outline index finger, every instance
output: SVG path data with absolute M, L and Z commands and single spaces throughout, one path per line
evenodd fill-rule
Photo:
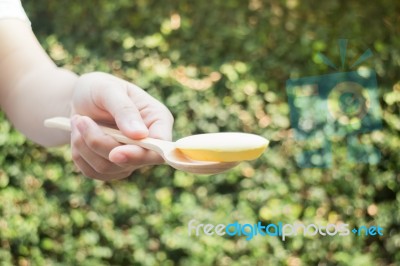
M 109 112 L 114 119 L 119 129 L 126 135 L 134 139 L 140 139 L 148 136 L 149 133 L 147 128 L 138 109 L 126 91 L 116 88 L 114 90 L 115 85 L 110 85 L 100 92 L 97 96 L 98 101 L 107 112 Z

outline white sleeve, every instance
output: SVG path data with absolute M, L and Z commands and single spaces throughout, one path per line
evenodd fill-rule
M 3 19 L 9 19 L 11 18 L 18 19 L 27 23 L 30 25 L 30 22 L 23 8 L 20 0 L 0 0 L 0 20 Z

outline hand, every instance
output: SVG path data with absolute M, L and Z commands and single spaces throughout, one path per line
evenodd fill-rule
M 71 141 L 72 157 L 75 163 L 84 175 L 97 179 L 104 180 L 120 179 L 128 176 L 135 170 L 143 166 L 163 163 L 163 159 L 156 153 L 134 145 L 122 145 L 109 136 L 104 134 L 94 121 L 115 125 L 127 136 L 133 139 L 138 139 L 149 137 L 167 140 L 171 140 L 172 136 L 173 117 L 168 109 L 160 102 L 135 85 L 108 74 L 96 72 L 83 75 L 78 80 L 75 87 L 72 106 L 72 126 Z

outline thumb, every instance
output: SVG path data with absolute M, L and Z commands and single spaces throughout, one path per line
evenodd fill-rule
M 149 133 L 149 131 L 144 122 L 139 111 L 126 92 L 120 90 L 112 89 L 106 89 L 107 92 L 102 94 L 102 98 L 101 101 L 104 108 L 107 112 L 109 112 L 114 119 L 118 127 L 121 131 L 125 135 L 134 139 L 141 139 L 147 137 Z

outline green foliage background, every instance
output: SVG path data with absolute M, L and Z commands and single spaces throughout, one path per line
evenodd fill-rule
M 399 75 L 400 55 L 400 1 L 359 1 L 239 0 L 209 1 L 98 0 L 92 1 L 60 0 L 56 1 L 22 1 L 39 40 L 57 64 L 82 74 L 91 71 L 105 71 L 134 82 L 165 103 L 172 110 L 175 120 L 174 139 L 200 132 L 241 131 L 259 133 L 272 141 L 269 150 L 258 160 L 245 163 L 226 173 L 210 176 L 192 175 L 161 166 L 138 171 L 126 180 L 107 183 L 91 180 L 75 173 L 67 147 L 47 150 L 28 141 L 13 129 L 2 113 L 0 117 L 0 265 L 309 265 L 398 265 L 400 261 L 400 192 L 399 188 L 400 174 L 400 79 Z M 340 139 L 334 143 L 334 167 L 330 169 L 300 169 L 293 156 L 302 149 L 294 139 L 289 122 L 289 111 L 285 91 L 285 81 L 289 78 L 333 73 L 315 56 L 320 51 L 337 63 L 339 59 L 337 41 L 340 37 L 349 39 L 348 62 L 352 62 L 368 48 L 374 50 L 374 57 L 363 64 L 377 71 L 383 123 L 383 129 L 363 137 L 362 142 L 375 144 L 382 153 L 382 161 L 376 165 L 355 164 L 346 160 L 346 147 Z M 188 236 L 186 223 L 194 218 L 200 223 L 253 223 L 259 220 L 270 223 L 299 221 L 324 224 L 342 221 L 354 226 L 378 224 L 384 228 L 384 237 L 353 236 L 339 237 L 293 237 L 284 242 L 277 237 L 257 237 L 247 242 L 244 237 Z

